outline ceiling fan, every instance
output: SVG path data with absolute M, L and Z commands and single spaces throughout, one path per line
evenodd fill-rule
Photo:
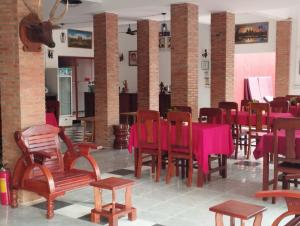
M 82 1 L 80 0 L 61 0 L 61 3 L 66 4 L 68 1 L 70 5 L 77 5 L 82 3 Z
M 121 32 L 119 33 L 124 33 L 130 35 L 136 35 L 137 34 L 137 30 L 133 30 L 131 29 L 131 25 L 129 24 L 126 32 Z

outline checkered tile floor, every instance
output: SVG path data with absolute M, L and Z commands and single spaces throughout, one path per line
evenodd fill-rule
M 59 200 L 55 200 L 54 207 L 55 214 L 59 214 L 68 217 L 84 221 L 86 221 L 90 222 L 91 217 L 90 211 L 91 213 L 91 207 L 86 206 L 78 203 L 73 204 L 69 202 Z M 140 219 L 138 219 L 134 222 L 128 221 L 126 217 L 121 217 L 119 220 L 118 225 L 121 226 L 165 226 L 161 224 L 156 224 L 152 222 Z M 131 175 L 133 175 L 134 171 L 129 169 L 119 169 L 102 175 L 102 179 L 113 176 L 114 177 L 121 177 Z M 45 210 L 47 209 L 47 204 L 46 202 L 42 202 L 37 204 L 33 205 L 33 207 Z M 103 225 L 108 226 L 108 219 L 102 216 L 100 220 L 100 225 Z M 89 201 L 88 205 L 92 205 L 91 201 L 90 203 Z

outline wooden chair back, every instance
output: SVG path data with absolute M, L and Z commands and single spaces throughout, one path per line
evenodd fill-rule
M 36 162 L 44 165 L 52 172 L 62 172 L 64 169 L 63 159 L 62 154 L 60 148 L 59 140 L 59 136 L 60 128 L 54 127 L 55 126 L 44 124 L 46 125 L 40 125 L 31 127 L 23 131 L 19 131 L 15 132 L 15 139 L 19 147 L 22 151 L 28 164 L 32 164 Z M 34 171 L 36 176 L 40 174 L 39 169 L 38 171 Z
M 249 129 L 250 131 L 263 132 L 269 132 L 270 130 L 270 105 L 267 103 L 250 103 L 249 106 Z M 255 115 L 255 123 L 253 126 L 253 115 Z M 263 117 L 266 117 L 266 123 L 263 122 Z M 254 130 L 253 128 L 254 125 Z
M 238 104 L 235 102 L 219 102 L 219 108 L 225 111 L 226 115 L 224 124 L 225 123 L 230 125 L 234 125 L 237 124 L 238 118 Z M 232 117 L 232 112 L 234 112 L 234 117 Z
M 245 100 L 241 100 L 240 111 L 243 111 L 248 112 L 249 108 L 249 104 L 251 103 L 251 100 L 247 100 L 243 99 Z
M 192 108 L 188 106 L 173 106 L 171 107 L 172 111 L 187 112 L 191 113 L 192 115 Z
M 295 132 L 300 129 L 300 119 L 298 118 L 276 118 L 278 119 L 274 119 L 273 125 L 274 137 L 274 145 L 273 149 L 274 153 L 274 167 L 280 163 L 280 162 L 299 163 L 300 163 L 300 157 L 299 155 L 297 159 L 296 150 L 296 136 Z M 284 156 L 282 155 L 279 156 L 278 149 L 278 132 L 280 131 L 284 131 L 285 133 L 285 148 L 286 152 Z
M 271 112 L 281 113 L 285 113 L 289 112 L 289 101 L 282 99 L 277 99 L 275 100 L 274 100 L 270 102 Z
M 177 149 L 188 150 L 189 154 L 192 155 L 192 120 L 191 113 L 187 112 L 168 112 L 167 116 L 168 122 L 168 150 L 171 151 L 176 148 Z M 183 132 L 186 128 L 188 132 L 187 135 L 187 142 L 183 142 L 185 141 L 183 134 Z M 175 137 L 174 134 L 174 127 L 175 129 Z
M 285 101 L 290 99 L 288 97 L 280 96 L 278 97 L 274 97 L 273 100 L 276 100 L 274 101 L 279 100 Z
M 160 118 L 160 114 L 158 111 L 146 110 L 139 110 L 137 113 L 137 120 L 138 142 L 138 148 L 142 150 L 142 149 L 151 147 L 151 149 L 160 149 L 160 137 L 161 129 Z
M 198 121 L 201 122 L 211 123 L 218 124 L 222 124 L 222 110 L 219 108 L 200 108 L 199 114 L 199 118 Z

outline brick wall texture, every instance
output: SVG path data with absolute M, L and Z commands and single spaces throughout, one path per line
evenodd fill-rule
M 198 37 L 198 6 L 193 4 L 185 3 L 183 4 L 175 4 L 171 5 L 171 30 L 172 34 L 171 45 L 171 91 L 172 89 L 171 98 L 171 105 L 175 105 L 188 106 L 192 107 L 193 119 L 196 120 L 198 116 L 198 60 L 199 56 Z
M 96 143 L 100 145 L 112 147 L 114 138 L 113 133 L 113 125 L 119 124 L 119 77 L 118 42 L 118 19 L 117 15 L 110 13 L 102 13 L 94 16 L 94 38 L 95 82 L 95 133 Z
M 159 53 L 158 40 L 159 26 L 159 22 L 155 21 L 147 20 L 141 20 L 137 22 L 137 31 L 138 29 L 137 38 L 138 67 L 138 109 L 142 109 L 159 110 L 159 69 L 158 71 L 159 63 Z
M 211 18 L 211 107 L 217 107 L 220 101 L 234 101 L 234 52 L 235 22 L 235 18 L 234 14 L 226 12 L 222 12 L 218 13 L 212 13 Z
M 290 21 L 277 21 L 276 42 L 276 61 L 275 84 L 275 96 L 284 96 L 288 94 L 289 92 L 289 87 L 290 65 L 290 56 L 291 40 L 292 22 Z
M 2 129 L 3 156 L 3 160 L 8 163 L 9 168 L 13 170 L 15 164 L 21 153 L 14 141 L 14 132 L 36 124 L 41 124 L 45 122 L 45 95 L 44 66 L 43 51 L 35 53 L 22 51 L 23 45 L 19 38 L 19 34 L 18 25 L 22 18 L 29 13 L 22 0 L 0 0 L 0 80 Z M 20 202 L 25 202 L 33 199 L 33 196 L 24 192 L 20 192 L 19 196 Z M 37 9 L 37 1 L 31 0 L 27 2 Z

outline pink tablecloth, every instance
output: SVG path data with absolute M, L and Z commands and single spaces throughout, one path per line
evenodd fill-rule
M 238 114 L 238 124 L 241 125 L 248 125 L 249 123 L 249 113 L 247 112 L 239 111 Z M 272 121 L 276 118 L 292 118 L 295 116 L 291 113 L 270 113 L 270 123 L 272 126 Z M 256 115 L 253 114 L 252 117 L 252 125 L 255 125 L 256 123 Z M 223 113 L 223 120 L 224 122 L 226 118 L 226 114 L 224 111 Z M 263 116 L 263 124 L 267 123 L 266 122 L 266 116 Z M 234 116 L 235 116 L 235 112 L 231 111 L 232 121 Z
M 50 112 L 51 113 L 46 113 L 46 124 L 48 124 L 58 127 L 58 124 L 56 119 L 54 113 Z
M 233 146 L 233 142 L 230 127 L 227 125 L 206 124 L 198 123 L 193 123 L 192 129 L 193 141 L 193 151 L 200 167 L 202 167 L 203 174 L 207 174 L 209 170 L 208 167 L 208 156 L 211 154 L 223 154 L 228 156 L 232 155 L 234 149 Z M 161 124 L 161 147 L 163 151 L 167 151 L 168 147 L 167 137 L 168 131 L 168 124 L 164 120 Z M 137 129 L 135 124 L 131 128 L 130 133 L 128 149 L 131 154 L 133 148 L 137 148 L 138 146 Z M 183 131 L 182 137 L 186 140 L 183 142 L 187 142 L 187 131 Z
M 257 159 L 263 157 L 264 153 L 269 153 L 273 152 L 273 138 L 274 138 L 272 133 L 271 133 L 264 135 L 260 140 L 257 146 L 254 151 L 254 157 Z M 285 138 L 285 134 L 282 130 L 282 132 L 279 132 L 278 147 L 278 152 L 282 154 L 285 154 L 286 146 Z M 297 158 L 300 158 L 300 131 L 296 131 L 296 154 Z

